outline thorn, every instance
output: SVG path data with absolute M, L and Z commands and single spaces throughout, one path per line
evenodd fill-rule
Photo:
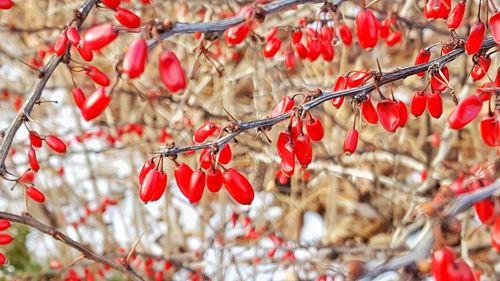
M 133 254 L 139 243 L 141 239 L 144 234 L 144 231 L 139 237 L 132 247 L 127 255 L 127 256 L 123 263 L 128 265 Z

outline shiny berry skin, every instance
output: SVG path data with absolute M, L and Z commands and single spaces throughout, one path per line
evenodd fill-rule
M 225 33 L 225 39 L 227 43 L 232 45 L 236 45 L 244 41 L 246 37 L 247 37 L 251 30 L 251 26 L 252 26 L 251 22 L 245 21 L 237 25 L 228 28 Z M 242 7 L 240 11 L 239 11 L 236 16 L 242 16 L 248 18 L 253 14 L 253 8 L 249 5 Z
M 201 200 L 203 193 L 205 185 L 206 177 L 205 173 L 201 170 L 197 170 L 192 173 L 189 185 L 186 196 L 190 203 L 195 204 L 199 202 Z
M 451 128 L 455 130 L 460 130 L 477 117 L 481 110 L 482 106 L 482 101 L 475 95 L 470 95 L 460 101 L 450 114 L 448 118 L 448 122 Z
M 399 42 L 401 41 L 402 36 L 402 32 L 398 30 L 390 33 L 389 34 L 385 40 L 386 41 L 386 45 L 390 47 L 395 45 Z
M 141 201 L 145 202 L 146 203 L 152 200 L 154 194 L 159 181 L 160 171 L 153 169 L 147 173 L 142 184 L 141 185 L 139 194 Z
M 33 186 L 29 187 L 28 187 L 26 191 L 27 195 L 32 199 L 37 202 L 42 203 L 45 201 L 45 198 L 44 194 L 35 187 Z
M 485 29 L 486 29 L 485 25 L 482 21 L 478 20 L 472 24 L 469 34 L 469 35 L 465 43 L 464 48 L 467 54 L 471 55 L 472 54 L 476 54 L 480 50 L 485 33 Z
M 437 19 L 441 18 L 444 19 L 448 18 L 449 13 L 451 9 L 451 0 L 428 0 L 425 5 L 424 8 L 424 15 L 429 19 Z
M 427 98 L 428 94 L 427 93 L 422 91 L 417 91 L 419 92 L 416 92 L 412 99 L 410 107 L 411 114 L 416 117 L 418 117 L 422 115 L 425 110 L 427 103 Z
M 9 244 L 14 240 L 10 234 L 6 233 L 0 233 L 0 245 L 7 245 Z
M 221 128 L 217 123 L 210 121 L 208 121 L 196 130 L 195 130 L 194 134 L 193 139 L 196 143 L 201 143 L 205 141 L 208 138 L 219 132 Z
M 290 142 L 289 142 L 284 145 L 284 146 L 280 148 L 279 153 L 281 160 L 280 165 L 281 171 L 282 171 L 288 176 L 290 176 L 294 174 L 295 166 L 295 149 L 294 145 Z
M 457 4 L 454 8 L 449 15 L 448 20 L 447 18 L 448 29 L 452 30 L 457 29 L 460 25 L 462 21 L 465 11 L 465 1 L 461 1 L 457 3 Z
M 99 50 L 106 46 L 116 39 L 118 35 L 118 32 L 112 24 L 103 24 L 101 25 L 95 26 L 89 29 L 84 33 L 83 40 L 84 46 L 89 50 Z
M 358 70 L 360 71 L 356 71 L 349 75 L 349 77 L 347 79 L 347 85 L 349 88 L 353 88 L 357 87 L 361 85 L 369 79 L 371 78 L 371 74 L 369 70 Z
M 160 55 L 159 62 L 159 67 L 160 77 L 164 84 L 167 88 L 172 93 L 185 89 L 187 84 L 185 74 L 183 69 L 177 57 L 172 51 L 166 50 Z
M 310 40 L 307 43 L 308 52 L 307 57 L 311 62 L 315 61 L 319 56 L 321 53 L 321 42 L 317 39 L 314 38 Z
M 307 133 L 311 139 L 311 140 L 315 141 L 319 141 L 323 138 L 324 134 L 324 132 L 322 124 L 320 120 L 316 117 L 310 117 L 306 122 L 306 129 Z
M 308 57 L 308 51 L 306 47 L 300 42 L 294 44 L 295 49 L 300 59 L 304 60 L 305 59 Z
M 355 32 L 359 42 L 360 46 L 365 49 L 370 49 L 376 46 L 378 39 L 378 22 L 371 10 L 367 9 L 358 12 L 356 17 L 356 21 Z
M 227 143 L 223 145 L 219 152 L 218 159 L 218 163 L 225 165 L 229 163 L 232 159 L 232 153 L 230 145 Z
M 440 118 L 443 112 L 443 108 L 442 99 L 440 92 L 432 91 L 434 92 L 429 93 L 427 97 L 427 107 L 430 114 L 433 118 L 438 119 Z
M 221 171 L 218 169 L 209 169 L 206 178 L 206 184 L 208 189 L 212 192 L 217 192 L 221 189 L 223 182 L 223 177 Z
M 123 61 L 123 73 L 127 75 L 129 79 L 133 79 L 139 76 L 143 73 L 145 68 L 148 51 L 148 47 L 145 40 L 143 38 L 139 38 L 134 40 L 125 54 Z
M 398 106 L 397 102 L 389 99 L 384 99 L 377 104 L 377 108 L 378 118 L 381 124 L 387 131 L 392 133 L 395 132 L 398 127 L 399 123 L 399 113 Z
M 250 205 L 253 201 L 255 195 L 253 188 L 247 178 L 233 168 L 228 168 L 223 174 L 223 182 L 226 189 L 231 197 L 238 203 L 244 205 Z
M 100 85 L 104 87 L 109 86 L 110 82 L 110 81 L 106 74 L 96 67 L 92 66 L 87 66 L 85 67 L 86 69 L 85 74 L 87 74 L 95 83 Z
M 341 40 L 345 46 L 350 46 L 352 43 L 352 33 L 348 26 L 344 23 L 342 24 L 341 24 L 338 30 L 339 30 L 339 35 L 341 39 Z
M 11 225 L 10 221 L 4 219 L 0 219 L 0 231 L 4 231 L 8 229 Z
M 177 163 L 174 169 L 174 176 L 179 189 L 184 196 L 188 197 L 189 187 L 193 171 L 187 164 L 183 163 Z
M 377 124 L 378 122 L 378 115 L 376 110 L 372 103 L 370 98 L 369 97 L 362 102 L 361 103 L 361 111 L 364 118 L 368 123 L 373 124 Z
M 282 151 L 285 149 L 285 145 L 292 142 L 292 136 L 290 131 L 281 131 L 279 135 L 277 141 L 276 146 L 278 154 L 281 157 L 279 158 L 283 158 L 283 153 L 287 153 Z
M 106 88 L 99 88 L 93 92 L 86 100 L 81 111 L 83 118 L 87 121 L 94 119 L 100 115 L 108 106 L 111 100 L 111 96 L 107 95 Z
M 429 62 L 431 56 L 431 52 L 427 49 L 423 48 L 425 49 L 420 50 L 420 51 L 415 60 L 415 65 L 418 65 L 423 64 Z M 417 73 L 417 76 L 422 77 L 424 76 L 426 72 L 425 71 Z
M 119 7 L 118 6 L 115 10 L 115 18 L 124 26 L 130 28 L 136 28 L 140 27 L 141 23 L 141 19 L 136 14 L 131 11 L 130 10 Z
M 33 183 L 35 178 L 35 173 L 34 171 L 30 169 L 31 170 L 27 170 L 24 174 L 19 177 L 19 181 L 23 183 Z
M 307 167 L 312 161 L 313 154 L 311 141 L 309 136 L 304 134 L 302 134 L 298 136 L 293 140 L 293 143 L 295 150 L 297 160 L 301 165 L 303 167 Z
M 303 122 L 301 118 L 297 116 L 293 116 L 291 119 L 290 128 L 292 139 L 294 139 L 298 136 L 302 134 L 303 130 Z
M 81 39 L 77 29 L 75 28 L 77 27 L 69 27 L 66 31 L 66 35 L 68 39 L 71 44 L 72 45 L 76 47 L 79 43 Z
M 55 43 L 54 48 L 55 53 L 59 56 L 62 56 L 65 52 L 67 48 L 69 42 L 66 33 L 66 32 L 64 29 L 58 36 Z
M 303 34 L 301 30 L 299 29 L 295 30 L 294 30 L 292 34 L 292 42 L 295 43 L 299 43 L 301 39 Z
M 263 53 L 264 57 L 269 58 L 274 57 L 275 55 L 279 50 L 281 46 L 282 41 L 278 38 L 276 37 L 272 37 L 270 40 L 265 43 L 263 49 Z
M 483 55 L 478 57 L 477 62 L 473 67 L 473 68 L 471 72 L 471 76 L 473 80 L 473 81 L 477 81 L 481 79 L 485 76 L 488 71 L 491 64 L 491 58 L 488 56 Z
M 453 249 L 449 247 L 444 247 L 433 252 L 432 259 L 432 271 L 434 278 L 438 281 L 450 281 L 448 277 L 448 267 L 453 263 L 455 259 L 455 255 Z
M 204 148 L 200 155 L 199 161 L 200 165 L 203 169 L 207 169 L 211 167 L 213 162 L 214 162 L 213 155 L 213 154 L 210 148 Z
M 491 33 L 497 45 L 500 45 L 500 11 L 498 11 L 492 15 L 489 20 L 489 25 Z
M 66 145 L 61 139 L 56 136 L 52 135 L 47 135 L 45 139 L 46 144 L 54 151 L 58 153 L 65 153 L 66 151 Z
M 86 97 L 81 88 L 75 88 L 72 90 L 72 94 L 73 100 L 76 106 L 80 109 L 82 109 L 86 100 Z
M 331 43 L 327 41 L 321 41 L 321 53 L 323 60 L 327 62 L 331 62 L 333 60 L 334 54 L 334 49 Z
M 14 5 L 15 4 L 11 1 L 13 0 L 0 0 L 0 10 L 7 10 L 13 7 Z
M 275 117 L 285 113 L 291 110 L 293 107 L 295 103 L 293 99 L 290 98 L 292 97 L 286 96 L 285 96 L 282 101 L 279 102 L 275 107 L 272 112 L 271 117 Z
M 407 107 L 405 103 L 399 100 L 397 102 L 397 108 L 399 117 L 398 126 L 399 127 L 404 127 L 406 124 L 408 120 L 408 111 Z
M 359 134 L 357 130 L 353 128 L 348 130 L 344 140 L 343 150 L 346 155 L 350 155 L 355 152 L 358 142 Z
M 145 178 L 149 171 L 153 170 L 155 166 L 155 163 L 153 159 L 150 159 L 144 163 L 140 171 L 139 176 L 139 182 L 141 186 Z
M 160 199 L 165 192 L 168 178 L 167 179 L 167 174 L 162 171 L 161 171 L 158 177 L 156 185 L 151 201 L 156 201 Z
M 40 169 L 35 149 L 34 150 L 31 146 L 28 151 L 28 163 L 32 171 L 36 172 Z
M 446 90 L 447 86 L 446 81 L 449 81 L 449 73 L 448 69 L 445 65 L 441 70 L 441 73 L 437 72 L 431 75 L 431 86 L 434 91 L 441 91 L 439 92 Z
M 79 47 L 76 47 L 79 54 L 82 59 L 88 62 L 92 61 L 93 59 L 93 54 L 92 50 L 91 50 L 84 45 L 82 44 L 81 43 Z
M 497 217 L 491 229 L 491 242 L 493 247 L 496 248 L 497 251 L 500 252 L 500 217 Z
M 41 136 L 40 138 L 39 134 L 34 131 L 30 131 L 30 142 L 33 147 L 38 147 L 38 148 L 42 147 L 43 142 L 42 141 Z
M 347 87 L 347 79 L 344 75 L 340 75 L 336 80 L 333 86 L 332 87 L 332 91 L 335 92 L 345 90 Z M 334 97 L 331 101 L 333 106 L 337 107 L 335 108 L 340 108 L 342 105 L 344 101 L 345 97 L 343 96 L 335 98 Z
M 109 8 L 113 9 L 119 6 L 121 1 L 119 0 L 100 0 L 100 2 L 107 6 Z
M 500 144 L 500 124 L 498 116 L 497 116 L 493 114 L 487 114 L 487 115 L 483 117 L 480 123 L 480 130 L 482 139 L 485 144 L 491 147 L 499 146 Z

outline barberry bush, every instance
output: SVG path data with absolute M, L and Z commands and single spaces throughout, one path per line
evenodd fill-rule
M 70 0 L 66 1 L 0 0 L 0 171 L 2 186 L 0 205 L 0 275 L 9 280 L 124 280 L 411 280 L 498 280 L 500 276 L 500 123 L 500 15 L 498 2 L 490 0 L 354 1 L 336 0 L 172 1 L 148 0 Z

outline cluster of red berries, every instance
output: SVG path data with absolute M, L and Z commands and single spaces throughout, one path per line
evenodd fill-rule
M 10 234 L 6 233 L 0 233 L 0 245 L 7 245 L 11 243 L 14 240 Z M 4 231 L 10 228 L 11 224 L 10 221 L 2 219 L 0 219 L 0 231 Z M 5 256 L 3 255 L 5 254 L 0 253 L 0 266 L 4 266 L 7 261 Z
M 447 281 L 454 280 L 469 281 L 473 281 L 477 280 L 476 276 L 468 264 L 464 260 L 460 259 L 456 259 L 453 249 L 449 247 L 443 247 L 433 252 L 432 258 L 432 272 L 434 277 L 436 281 Z

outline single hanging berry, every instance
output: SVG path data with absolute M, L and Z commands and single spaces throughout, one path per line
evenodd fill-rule
M 378 115 L 376 110 L 372 103 L 370 98 L 368 97 L 362 102 L 361 103 L 361 111 L 364 118 L 368 123 L 373 124 L 377 124 L 378 122 Z
M 28 151 L 28 163 L 31 169 L 32 170 L 36 172 L 40 169 L 35 149 L 32 147 L 30 147 Z
M 343 148 L 344 152 L 346 155 L 350 155 L 355 152 L 358 142 L 359 134 L 357 130 L 353 128 L 348 130 L 344 140 L 344 144 Z
M 80 109 L 82 109 L 85 103 L 86 99 L 86 97 L 81 88 L 80 88 L 77 87 L 72 90 L 72 95 L 75 105 Z
M 423 64 L 429 62 L 431 55 L 431 53 L 429 49 L 425 48 L 421 50 L 420 51 L 415 60 L 415 65 L 418 65 Z M 426 72 L 425 71 L 417 73 L 417 76 L 422 77 L 424 76 Z
M 72 45 L 76 47 L 77 46 L 78 46 L 81 39 L 77 29 L 75 28 L 77 27 L 69 27 L 66 31 L 66 35 L 71 44 Z
M 81 58 L 88 62 L 92 61 L 93 59 L 93 52 L 83 44 L 80 44 L 80 46 L 76 47 L 79 54 Z
M 115 8 L 115 18 L 124 26 L 130 28 L 136 28 L 140 27 L 141 23 L 141 18 L 131 11 L 120 7 L 116 7 L 118 8 Z
M 33 186 L 29 187 L 28 187 L 26 191 L 27 195 L 32 199 L 37 202 L 42 203 L 45 201 L 45 198 L 44 194 L 35 187 Z
M 225 165 L 229 163 L 232 159 L 232 151 L 230 145 L 227 143 L 223 145 L 219 152 L 218 157 L 218 163 Z
M 425 110 L 427 103 L 427 98 L 428 94 L 426 92 L 422 91 L 417 91 L 419 92 L 416 92 L 412 99 L 410 107 L 411 109 L 411 114 L 417 117 L 421 116 Z
M 493 248 L 494 246 L 499 253 L 500 251 L 500 217 L 497 217 L 491 229 L 491 241 Z
M 460 25 L 462 21 L 465 11 L 465 0 L 461 0 L 461 1 L 457 3 L 457 4 L 451 12 L 447 20 L 448 28 L 448 29 L 453 30 L 457 29 Z
M 0 233 L 0 245 L 7 245 L 9 244 L 14 240 L 10 234 L 6 233 Z
M 488 71 L 491 64 L 491 60 L 490 56 L 484 55 L 482 55 L 478 57 L 476 65 L 475 63 L 471 72 L 471 76 L 473 80 L 473 81 L 477 81 L 481 79 L 485 76 Z
M 434 91 L 443 91 L 447 89 L 447 83 L 449 80 L 449 72 L 447 67 L 443 66 L 441 70 L 441 72 L 437 71 L 431 75 L 431 86 Z
M 319 141 L 323 138 L 324 134 L 324 132 L 322 124 L 320 120 L 316 117 L 310 117 L 306 122 L 306 129 L 307 133 L 311 139 L 311 140 L 315 141 Z
M 58 153 L 65 153 L 66 151 L 66 145 L 61 139 L 56 136 L 52 135 L 48 135 L 45 137 L 45 141 L 48 146 L 54 151 Z
M 223 182 L 225 187 L 229 194 L 234 200 L 240 204 L 245 205 L 250 205 L 253 201 L 255 195 L 252 187 L 250 183 L 247 178 L 233 168 L 230 168 L 223 172 Z
M 95 26 L 87 30 L 84 34 L 83 39 L 83 43 L 86 48 L 90 50 L 99 50 L 106 46 L 116 39 L 118 35 L 118 32 L 112 24 L 104 24 Z
M 491 32 L 492 35 L 497 45 L 500 45 L 500 11 L 497 11 L 496 13 L 491 16 L 489 21 L 489 25 Z
M 145 40 L 142 38 L 138 38 L 131 44 L 124 57 L 123 62 L 123 73 L 127 74 L 129 79 L 133 79 L 139 76 L 143 73 L 145 68 L 148 51 L 148 47 Z
M 145 203 L 146 203 L 152 200 L 153 196 L 154 195 L 159 181 L 160 171 L 155 169 L 151 169 L 146 175 L 143 182 L 140 187 L 139 195 L 141 200 Z
M 104 88 L 99 88 L 92 93 L 86 100 L 81 111 L 83 118 L 87 121 L 94 119 L 100 115 L 108 106 L 111 100 L 111 96 L 106 92 L 106 88 L 102 87 Z
M 399 112 L 397 102 L 389 99 L 385 99 L 380 101 L 377 105 L 378 118 L 383 127 L 389 132 L 394 133 L 398 127 L 399 123 Z
M 295 103 L 293 99 L 291 97 L 287 96 L 285 96 L 282 101 L 279 102 L 275 107 L 272 112 L 271 117 L 275 117 L 285 113 L 291 110 L 293 107 Z
M 174 170 L 174 176 L 179 189 L 184 196 L 188 197 L 189 188 L 191 177 L 193 173 L 193 170 L 187 164 L 183 163 L 176 163 Z
M 427 97 L 427 107 L 430 114 L 433 118 L 438 119 L 441 117 L 443 111 L 443 107 L 441 93 L 436 91 L 432 91 L 434 92 L 429 93 Z
M 482 107 L 482 101 L 475 95 L 471 95 L 462 100 L 461 100 L 451 113 L 448 118 L 448 122 L 451 128 L 455 130 L 459 130 L 464 127 L 474 119 L 475 119 L 480 112 Z
M 399 118 L 398 127 L 403 127 L 406 125 L 408 118 L 408 110 L 405 103 L 399 100 L 397 102 L 397 107 Z
M 437 19 L 441 18 L 443 19 L 447 19 L 450 11 L 451 9 L 451 0 L 428 0 L 425 5 L 424 8 L 424 15 L 429 19 Z
M 197 143 L 201 143 L 205 141 L 208 137 L 210 137 L 219 132 L 220 132 L 221 127 L 217 123 L 210 121 L 208 121 L 199 128 L 194 132 L 193 140 Z
M 342 24 L 341 24 L 338 30 L 339 30 L 339 35 L 341 39 L 341 40 L 345 46 L 350 46 L 352 43 L 352 35 L 351 31 L 348 26 L 344 23 Z
M 436 281 L 446 281 L 450 280 L 449 278 L 448 269 L 453 263 L 455 259 L 455 255 L 453 249 L 449 247 L 444 247 L 437 250 L 433 253 L 431 262 L 432 270 L 433 275 Z
M 481 136 L 485 144 L 491 147 L 500 146 L 500 124 L 499 119 L 494 113 L 489 113 L 483 117 L 480 124 L 480 128 Z
M 4 219 L 0 219 L 0 231 L 4 231 L 8 229 L 11 225 L 10 221 Z
M 485 33 L 485 29 L 486 29 L 485 25 L 480 19 L 472 24 L 469 34 L 469 35 L 465 43 L 464 48 L 467 54 L 471 55 L 472 54 L 476 54 L 480 50 Z
M 301 165 L 303 167 L 307 167 L 312 161 L 313 154 L 311 141 L 309 136 L 304 134 L 302 134 L 298 136 L 293 140 L 294 149 L 295 147 L 296 157 L 298 161 Z
M 139 183 L 142 185 L 146 176 L 150 170 L 151 171 L 155 167 L 155 163 L 153 159 L 150 159 L 144 163 L 140 171 L 139 176 Z
M 122 1 L 118 0 L 101 0 L 99 1 L 108 7 L 108 8 L 113 9 L 117 8 L 121 3 L 120 2 Z
M 19 176 L 19 181 L 23 183 L 33 183 L 35 178 L 35 170 L 34 172 L 31 168 L 24 173 L 20 178 Z
M 203 195 L 205 185 L 206 177 L 205 173 L 201 170 L 197 170 L 192 173 L 189 183 L 189 187 L 188 187 L 186 196 L 188 200 L 189 200 L 191 204 L 195 204 L 199 202 L 201 199 Z
M 225 33 L 225 39 L 227 43 L 232 45 L 236 45 L 244 41 L 250 32 L 252 27 L 252 22 L 248 18 L 253 14 L 253 8 L 249 5 L 242 7 L 240 11 L 235 15 L 238 16 L 245 17 L 245 21 L 237 25 L 228 28 Z
M 206 180 L 207 188 L 212 192 L 218 192 L 222 186 L 223 182 L 223 178 L 222 174 L 220 170 L 215 168 L 210 168 L 207 174 Z
M 0 10 L 7 10 L 13 7 L 14 5 L 13 1 L 11 0 L 0 0 Z
M 62 56 L 65 52 L 67 48 L 69 41 L 68 43 L 68 38 L 66 34 L 66 30 L 63 30 L 58 36 L 54 45 L 54 50 L 55 52 L 58 56 Z
M 332 87 L 332 91 L 335 92 L 345 90 L 347 87 L 347 80 L 346 76 L 342 75 L 340 75 L 336 80 L 333 86 Z M 335 98 L 334 97 L 331 101 L 333 106 L 337 108 L 340 108 L 342 105 L 344 101 L 345 97 L 343 96 Z
M 86 66 L 85 69 L 86 69 L 85 74 L 87 74 L 95 83 L 100 85 L 104 87 L 109 86 L 110 82 L 110 81 L 106 74 L 96 67 L 92 66 Z
M 372 11 L 368 9 L 365 9 L 357 13 L 356 20 L 356 26 L 355 30 L 360 46 L 365 49 L 370 49 L 376 46 L 378 39 L 378 26 L 379 24 L 377 20 Z
M 279 50 L 281 46 L 282 41 L 278 38 L 276 37 L 272 37 L 270 40 L 265 43 L 263 49 L 263 53 L 264 57 L 269 58 L 274 57 L 275 55 Z
M 159 67 L 160 77 L 163 82 L 167 88 L 171 92 L 176 92 L 182 90 L 186 88 L 186 79 L 184 71 L 177 57 L 173 52 L 166 50 L 160 55 L 159 62 Z
M 279 150 L 280 152 L 279 154 L 281 159 L 280 166 L 281 170 L 287 175 L 290 176 L 294 174 L 295 168 L 295 149 L 294 145 L 290 142 L 288 142 Z

